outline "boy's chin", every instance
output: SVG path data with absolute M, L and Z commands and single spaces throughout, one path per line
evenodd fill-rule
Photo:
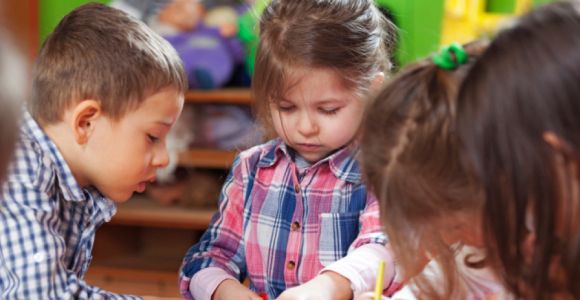
M 116 193 L 112 193 L 104 196 L 116 203 L 123 203 L 129 200 L 132 196 L 134 192 L 132 191 L 128 192 Z

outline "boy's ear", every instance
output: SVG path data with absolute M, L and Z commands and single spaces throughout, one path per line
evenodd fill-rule
M 98 101 L 89 99 L 90 100 L 84 100 L 80 102 L 74 107 L 71 121 L 73 121 L 71 125 L 73 130 L 75 141 L 80 145 L 85 144 L 90 136 L 94 129 L 95 124 L 95 120 L 101 116 L 102 112 L 101 104 Z
M 385 76 L 384 72 L 378 72 L 373 79 L 371 83 L 371 89 L 372 91 L 376 91 L 383 83 L 385 78 Z

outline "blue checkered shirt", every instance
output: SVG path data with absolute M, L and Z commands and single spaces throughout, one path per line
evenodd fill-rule
M 103 223 L 111 219 L 116 210 L 114 203 L 92 188 L 82 188 L 76 181 L 70 169 L 55 145 L 26 111 L 22 123 L 19 141 L 16 146 L 15 155 L 8 171 L 8 175 L 0 194 L 0 299 L 141 299 L 138 297 L 113 294 L 87 284 L 83 279 L 92 258 L 91 254 L 96 230 Z

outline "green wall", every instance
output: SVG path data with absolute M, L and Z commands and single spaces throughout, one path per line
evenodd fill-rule
M 442 21 L 444 10 L 444 0 L 376 0 L 377 3 L 391 11 L 396 23 L 401 29 L 396 57 L 397 62 L 402 65 L 421 57 L 428 55 L 438 49 L 442 27 Z M 39 0 L 39 31 L 41 43 L 54 28 L 63 16 L 78 6 L 92 1 L 90 0 Z M 501 13 L 513 11 L 516 0 L 488 0 L 488 11 Z M 554 0 L 533 0 L 534 5 L 545 4 Z M 112 0 L 92 0 L 103 3 L 108 3 Z
M 377 3 L 388 10 L 393 14 L 393 18 L 398 27 L 400 28 L 398 46 L 396 54 L 396 60 L 399 65 L 403 65 L 419 57 L 423 57 L 438 49 L 442 26 L 442 21 L 444 10 L 444 1 L 397 0 L 377 0 Z
M 92 2 L 108 3 L 112 0 L 44 0 L 40 0 L 39 3 L 39 27 L 40 42 L 42 43 L 48 34 L 55 28 L 58 23 L 64 16 L 75 8 L 85 3 Z

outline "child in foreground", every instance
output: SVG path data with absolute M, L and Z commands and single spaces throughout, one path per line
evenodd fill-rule
M 25 98 L 26 69 L 22 57 L 20 57 L 11 41 L 4 32 L 0 32 L 0 184 L 4 180 L 7 166 L 12 157 L 16 140 L 18 133 L 18 120 L 20 104 Z
M 357 132 L 366 104 L 365 96 L 378 87 L 389 70 L 394 29 L 370 0 L 323 1 L 286 1 L 274 0 L 266 7 L 260 21 L 260 38 L 253 81 L 253 90 L 260 121 L 275 139 L 242 152 L 235 160 L 230 174 L 224 185 L 218 212 L 200 242 L 186 253 L 181 271 L 181 292 L 187 299 L 260 299 L 258 293 L 266 293 L 269 299 L 348 299 L 374 286 L 376 266 L 380 260 L 387 261 L 388 271 L 384 278 L 384 287 L 394 289 L 395 266 L 379 224 L 378 203 L 363 185 L 356 157 L 358 152 Z M 241 283 L 247 276 L 250 284 L 249 289 Z
M 458 44 L 452 44 L 433 56 L 409 65 L 402 70 L 381 90 L 368 107 L 362 127 L 362 166 L 371 190 L 375 192 L 379 199 L 384 228 L 390 239 L 392 248 L 402 277 L 407 279 L 404 289 L 394 295 L 394 299 L 481 299 L 501 293 L 501 288 L 486 265 L 484 247 L 481 238 L 479 219 L 483 199 L 477 185 L 471 181 L 460 160 L 460 148 L 456 133 L 455 116 L 457 108 L 457 92 L 464 77 L 483 51 L 484 42 L 475 42 L 464 47 Z
M 484 200 L 482 220 L 490 264 L 506 286 L 517 298 L 534 299 L 580 299 L 580 180 L 579 176 L 580 122 L 580 3 L 576 1 L 564 1 L 541 7 L 524 16 L 509 28 L 499 33 L 481 58 L 473 67 L 460 91 L 458 110 L 458 133 L 465 147 L 466 159 L 477 180 L 482 184 Z

